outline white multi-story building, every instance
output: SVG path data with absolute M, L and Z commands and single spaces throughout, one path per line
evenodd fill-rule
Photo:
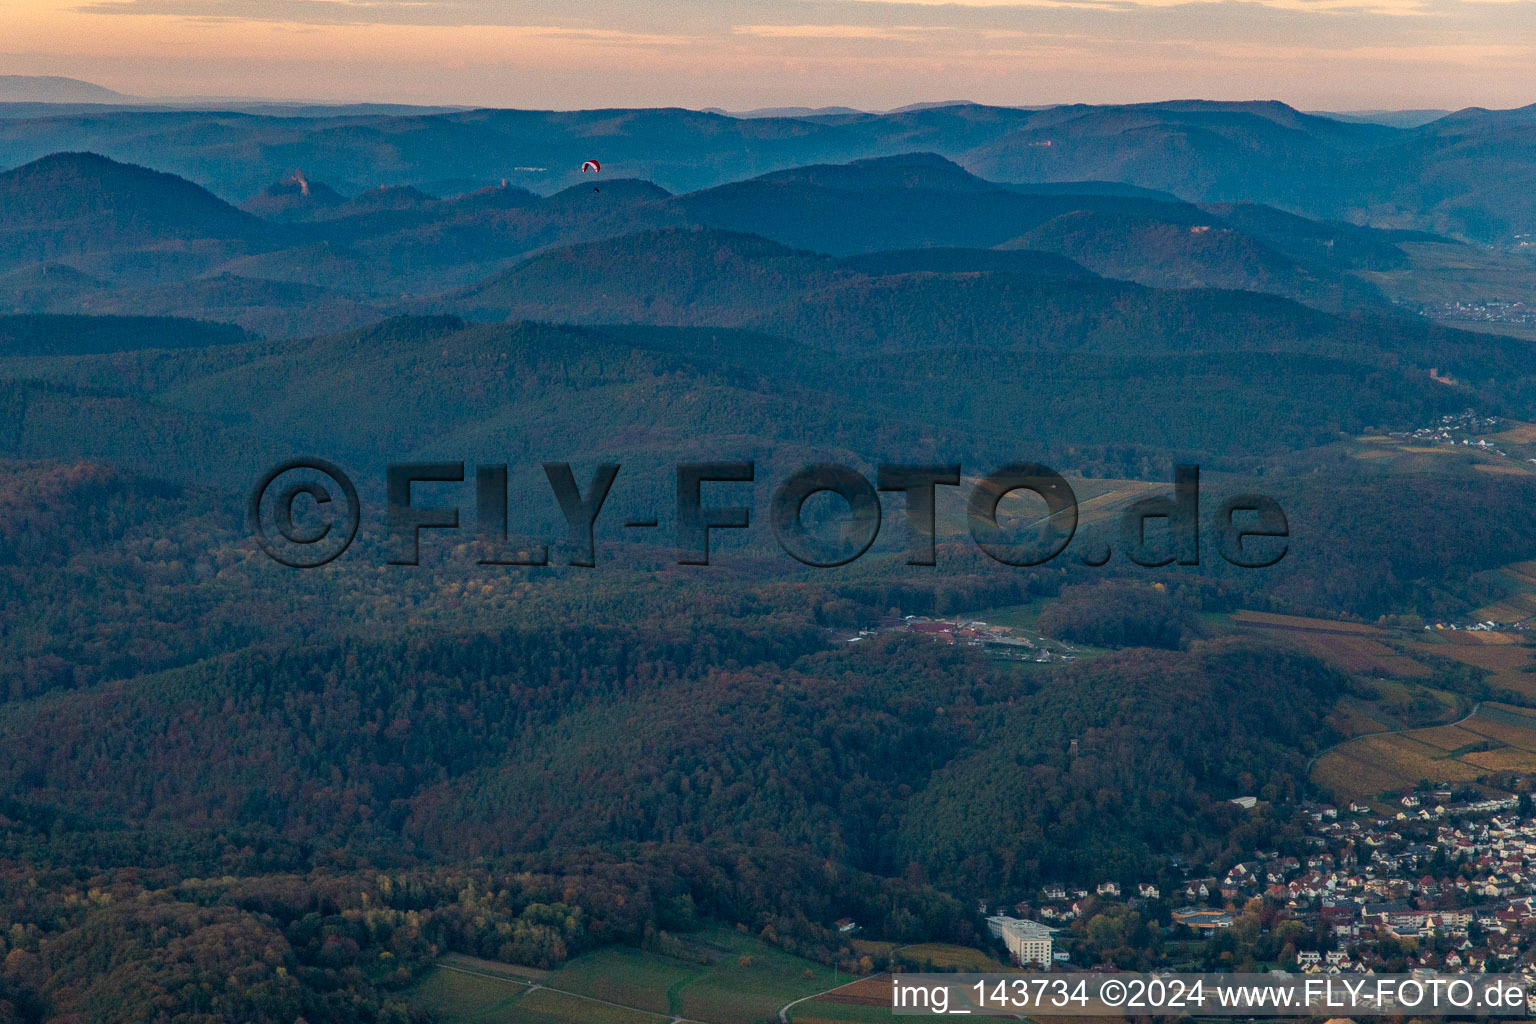
M 1053 930 L 1037 922 L 999 915 L 986 919 L 992 934 L 1002 939 L 1012 958 L 1019 965 L 1036 965 L 1049 968 L 1053 961 Z

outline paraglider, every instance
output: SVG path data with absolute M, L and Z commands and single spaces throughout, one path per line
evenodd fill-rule
M 601 165 L 599 161 L 595 160 L 587 160 L 582 164 L 581 171 L 584 174 L 590 171 L 596 174 L 601 173 Z M 593 192 L 600 192 L 600 189 L 594 185 Z

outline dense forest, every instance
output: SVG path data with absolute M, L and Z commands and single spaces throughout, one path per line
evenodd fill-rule
M 1342 683 L 1312 661 L 1269 650 L 1197 645 L 1188 655 L 1130 652 L 1043 680 L 968 652 L 903 638 L 831 649 L 815 622 L 787 614 L 777 623 L 738 607 L 739 628 L 722 629 L 714 617 L 634 629 L 549 628 L 324 644 L 213 658 L 183 669 L 11 705 L 4 719 L 5 836 L 18 858 L 73 865 L 69 874 L 11 911 L 8 974 L 18 1004 L 90 1012 L 93 998 L 274 1020 L 289 1012 L 365 1020 L 440 950 L 547 966 L 590 947 L 720 920 L 771 929 L 785 949 L 818 958 L 840 956 L 831 919 L 850 915 L 891 939 L 979 940 L 968 896 L 1066 873 L 1157 871 L 1158 855 L 1221 852 L 1222 800 L 1253 787 L 1273 798 L 1294 792 L 1300 757 L 1327 736 L 1319 720 Z M 186 979 L 208 968 L 197 948 L 212 942 L 240 981 L 187 1002 Z M 74 980 L 67 965 L 95 942 L 115 952 L 88 981 Z

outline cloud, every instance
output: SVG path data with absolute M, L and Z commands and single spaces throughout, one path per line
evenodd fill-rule
M 1104 8 L 1150 6 L 1171 6 L 1191 2 L 1191 0 L 848 0 L 854 2 L 883 6 L 949 7 L 990 9 L 1002 9 L 1044 7 L 1067 7 Z
M 801 24 L 797 25 L 734 25 L 731 30 L 733 34 L 775 39 L 912 40 L 924 34 L 940 31 L 949 31 L 948 26 L 876 26 L 833 24 L 825 25 Z
M 1152 8 L 1166 9 L 1215 5 L 1235 7 L 1252 6 L 1299 12 L 1326 14 L 1363 13 L 1392 16 L 1417 16 L 1431 13 L 1427 0 L 847 0 L 853 2 L 882 6 L 948 7 L 997 10 L 1040 8 L 1067 8 L 1107 11 L 1128 11 Z M 1477 3 L 1532 3 L 1536 0 L 1462 0 Z
M 1300 47 L 1290 46 L 1224 45 L 1211 48 L 1212 55 L 1236 60 L 1253 61 L 1314 61 L 1318 60 L 1404 63 L 1409 64 L 1451 64 L 1472 68 L 1489 62 L 1529 60 L 1536 57 L 1536 44 L 1448 43 L 1442 44 L 1365 45 L 1338 47 Z
M 523 24 L 534 18 L 508 4 L 483 0 L 87 0 L 66 8 L 78 14 L 163 16 L 212 21 L 325 26 L 397 26 L 449 28 L 493 27 L 522 30 L 527 33 L 644 45 L 663 45 L 692 36 L 654 31 L 632 31 L 608 27 L 626 19 L 602 18 L 599 12 L 588 11 L 578 18 L 568 18 L 564 12 L 552 13 L 547 23 Z
M 691 44 L 698 41 L 695 37 L 599 29 L 553 26 L 507 26 L 527 38 L 567 39 L 638 46 L 674 46 Z

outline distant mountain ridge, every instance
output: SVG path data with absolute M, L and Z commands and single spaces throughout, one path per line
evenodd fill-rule
M 1304 113 L 1282 103 L 1184 100 L 1130 105 L 1069 105 L 1031 109 L 960 103 L 923 106 L 884 113 L 791 111 L 747 117 L 683 109 L 347 111 L 327 115 L 323 109 L 168 110 L 164 109 L 25 111 L 0 119 L 0 165 L 20 165 L 52 152 L 90 148 L 113 158 L 175 172 L 236 203 L 250 199 L 299 167 L 345 196 L 385 184 L 442 194 L 506 183 L 544 194 L 582 182 L 581 163 L 597 157 L 613 177 L 646 179 L 673 193 L 693 192 L 788 169 L 929 150 L 990 181 L 1003 183 L 1116 182 L 1197 202 L 1263 203 L 1310 217 L 1433 231 L 1481 241 L 1503 241 L 1536 230 L 1536 117 L 1529 108 L 1511 111 L 1461 110 L 1430 121 L 1334 117 Z M 222 144 L 232 131 L 244 141 L 241 147 Z
M 116 103 L 132 101 L 134 97 L 85 81 L 67 77 L 47 76 L 0 75 L 0 103 Z
M 922 152 L 773 171 L 747 180 L 677 195 L 641 179 L 603 178 L 543 196 L 506 184 L 440 199 L 412 186 L 378 186 L 348 198 L 308 173 L 290 174 L 238 210 L 188 180 L 87 153 L 55 154 L 0 175 L 0 310 L 30 313 L 148 314 L 228 321 L 263 336 L 301 336 L 365 324 L 393 312 L 439 310 L 491 318 L 515 316 L 589 322 L 761 325 L 763 314 L 796 295 L 853 277 L 913 273 L 1011 273 L 1061 278 L 1099 274 L 1159 287 L 1219 287 L 1274 293 L 1330 311 L 1388 307 L 1367 274 L 1392 274 L 1410 266 L 1406 241 L 1448 242 L 1423 233 L 1389 232 L 1305 218 L 1255 204 L 1191 204 L 1151 190 L 1102 182 L 1009 185 L 985 180 L 938 154 Z

